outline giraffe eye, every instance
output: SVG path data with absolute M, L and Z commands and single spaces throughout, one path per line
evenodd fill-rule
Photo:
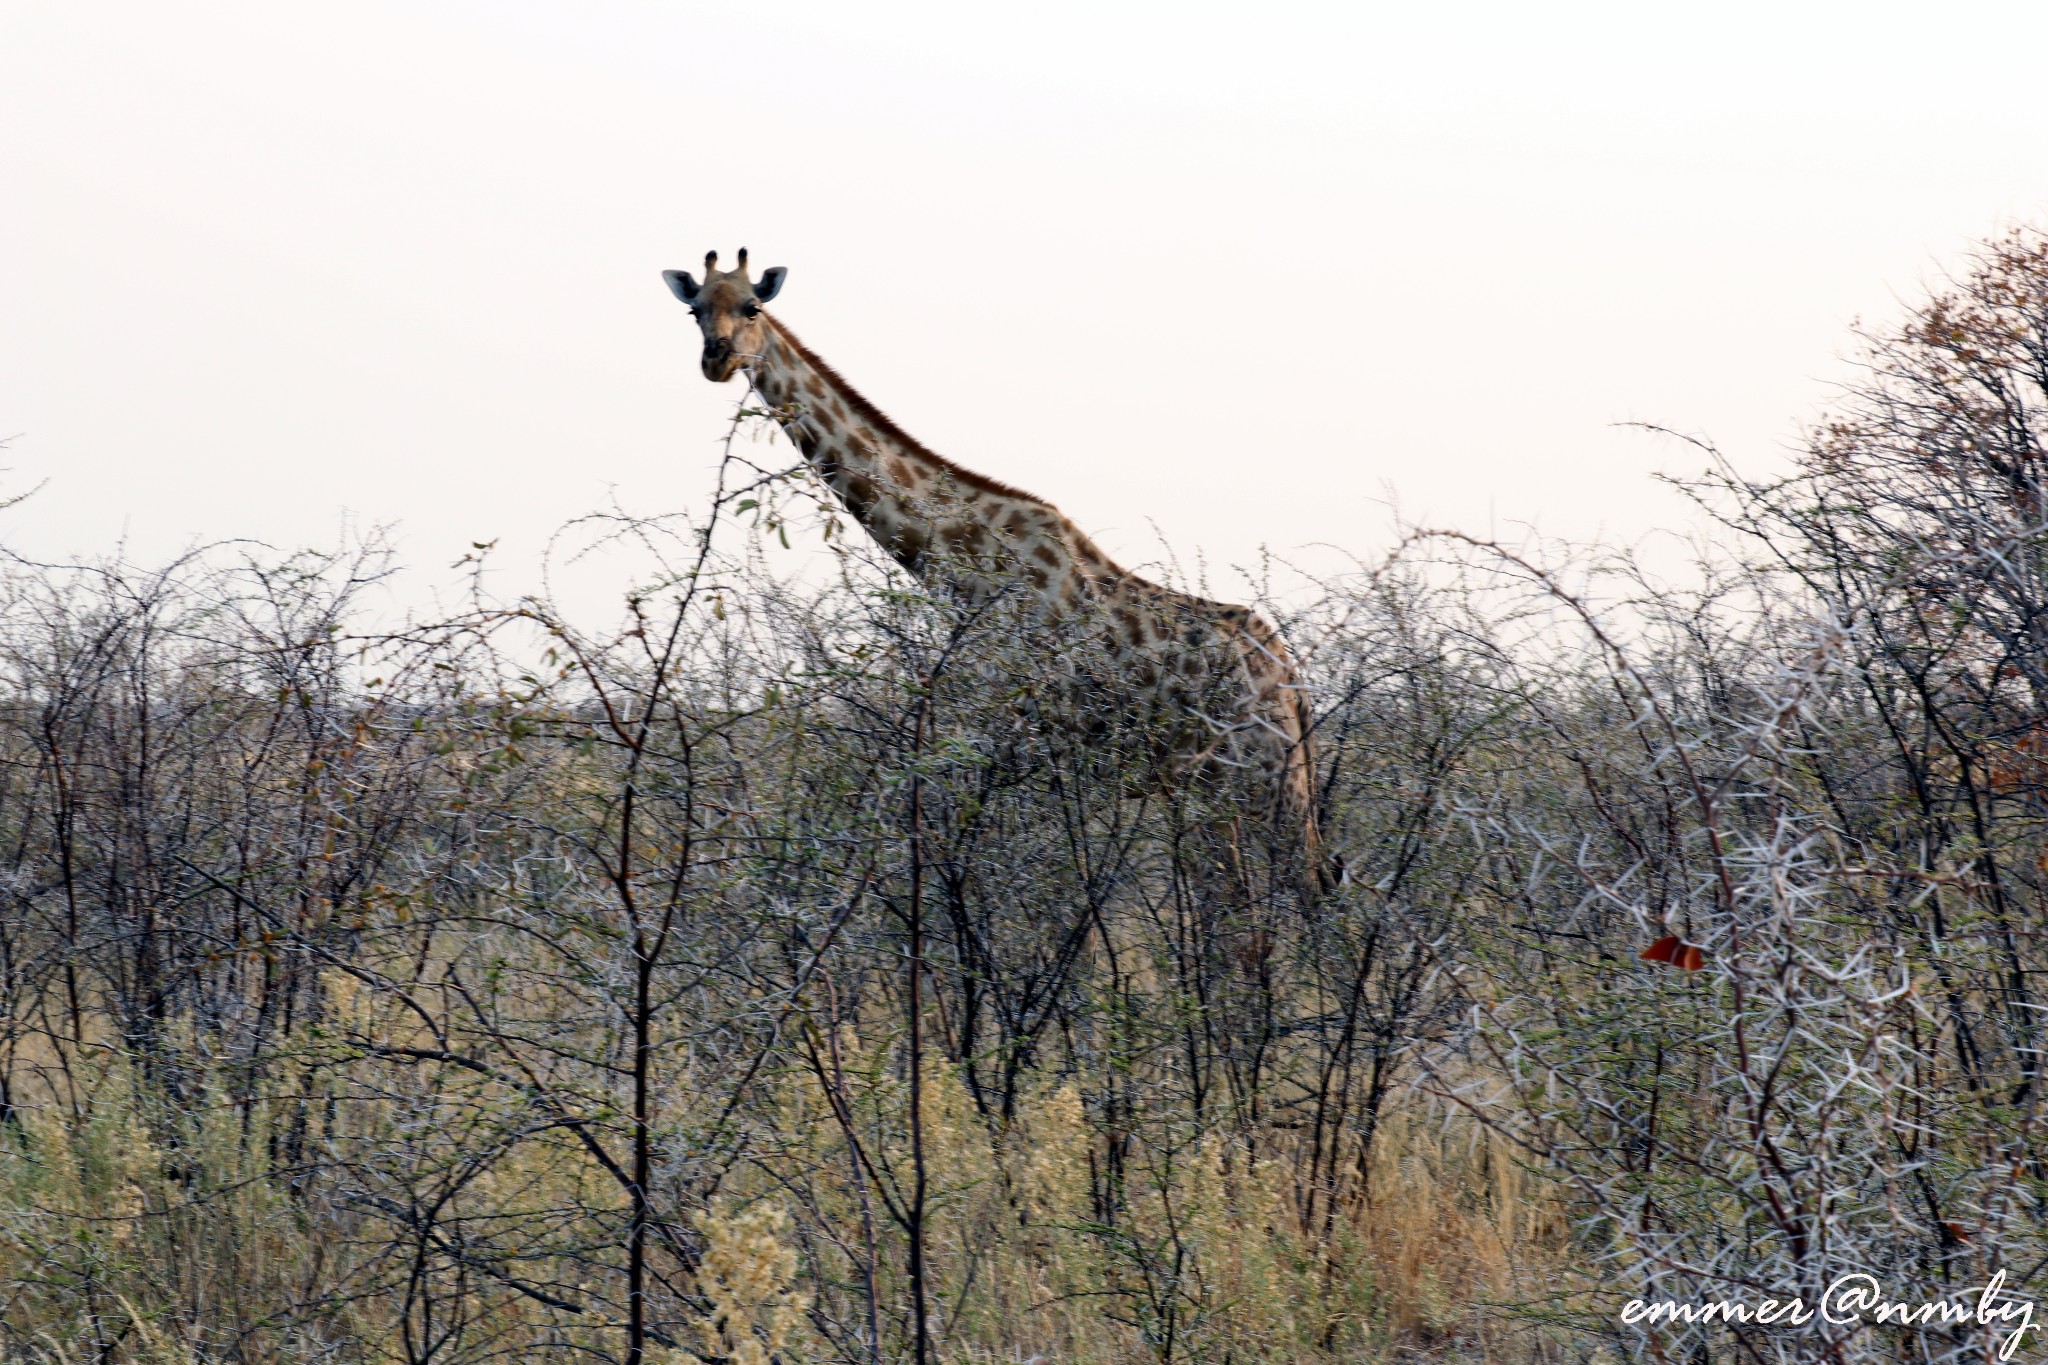
M 743 315 L 747 318 L 751 319 L 759 316 L 761 311 L 758 303 L 749 303 L 743 306 Z

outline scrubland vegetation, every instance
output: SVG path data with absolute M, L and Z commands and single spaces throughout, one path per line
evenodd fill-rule
M 1306 661 L 1317 707 L 1323 831 L 1346 878 L 1331 895 L 1303 896 L 1286 834 L 1240 821 L 1228 782 L 1141 796 L 1152 722 L 1097 653 L 1090 624 L 937 597 L 890 568 L 752 444 L 732 444 L 708 519 L 612 528 L 654 571 L 615 630 L 591 633 L 535 599 L 377 632 L 358 608 L 378 558 L 196 556 L 163 569 L 10 567 L 0 626 L 0 1357 L 23 1361 L 980 1361 L 1125 1362 L 1986 1360 L 1988 1327 L 1622 1325 L 1625 1300 L 1807 1298 L 1852 1271 L 1916 1301 L 2006 1275 L 2029 1298 L 2048 1264 L 2037 982 L 2048 961 L 2048 240 L 2019 233 L 1990 245 L 1908 321 L 1869 334 L 1866 367 L 1785 480 L 1753 484 L 1705 450 L 1690 491 L 1718 529 L 1688 588 L 1659 587 L 1617 553 L 1413 532 L 1383 557 L 1267 604 Z M 779 578 L 760 547 L 787 533 L 839 546 L 836 575 Z M 1065 712 L 1126 716 L 1077 742 Z

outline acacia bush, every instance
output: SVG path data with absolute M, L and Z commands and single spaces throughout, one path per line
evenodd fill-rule
M 2035 1030 L 2043 868 L 2041 403 L 2048 394 L 2048 245 L 2014 234 L 1898 330 L 1871 336 L 1870 367 L 1787 480 L 1754 485 L 1721 463 L 1688 487 L 1727 531 L 1686 591 L 1650 582 L 1623 556 L 1414 531 L 1384 560 L 1262 599 L 1304 658 L 1317 702 L 1321 823 L 1344 882 L 1307 895 L 1288 831 L 1260 827 L 1225 774 L 1158 783 L 1159 719 L 1103 654 L 1087 615 L 1047 622 L 997 591 L 966 602 L 903 578 L 781 471 L 731 441 L 703 518 L 599 526 L 641 576 L 613 627 L 595 631 L 540 599 L 474 602 L 443 620 L 373 630 L 365 603 L 384 556 L 188 557 L 160 571 L 11 563 L 0 584 L 0 1352 L 16 1360 L 1154 1361 L 1983 1359 L 1994 1328 L 1620 1322 L 1625 1300 L 1811 1299 L 1848 1272 L 1916 1301 L 2006 1277 L 2025 1297 L 2044 1267 Z M 765 548 L 794 530 L 830 551 L 797 572 Z M 1695 950 L 1696 972 L 1638 957 L 1664 937 Z

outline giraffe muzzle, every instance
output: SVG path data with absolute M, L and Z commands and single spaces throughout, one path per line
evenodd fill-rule
M 729 338 L 719 338 L 706 342 L 702 359 L 702 370 L 706 376 L 716 382 L 721 382 L 730 377 L 734 363 L 734 350 Z

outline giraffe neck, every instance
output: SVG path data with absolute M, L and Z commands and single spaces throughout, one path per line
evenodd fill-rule
M 992 549 L 997 538 L 1007 543 L 1026 580 L 1040 593 L 1071 602 L 1085 580 L 1120 576 L 1123 572 L 1044 500 L 962 469 L 919 445 L 771 317 L 764 351 L 752 367 L 752 381 L 800 452 L 843 505 L 889 553 L 913 572 L 930 579 L 936 564 L 958 565 Z
M 771 321 L 766 352 L 753 369 L 754 384 L 781 421 L 784 430 L 827 485 L 877 540 L 911 567 L 926 542 L 911 534 L 921 521 L 919 506 L 937 492 L 941 471 L 929 454 L 906 439 L 791 335 Z

